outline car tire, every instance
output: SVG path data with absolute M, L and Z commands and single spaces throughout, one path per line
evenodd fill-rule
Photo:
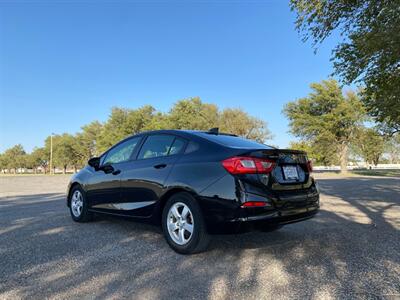
M 86 222 L 91 221 L 93 217 L 93 213 L 89 211 L 88 210 L 88 205 L 85 193 L 81 187 L 82 186 L 76 185 L 78 186 L 73 187 L 70 193 L 69 206 L 72 219 L 77 222 Z
M 182 191 L 181 193 L 175 194 L 168 199 L 162 214 L 162 226 L 165 238 L 172 249 L 181 254 L 192 254 L 201 252 L 206 250 L 209 243 L 209 236 L 206 229 L 206 226 L 201 209 L 196 200 L 191 194 Z

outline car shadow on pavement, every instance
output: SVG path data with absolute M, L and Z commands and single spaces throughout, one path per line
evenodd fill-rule
M 245 234 L 213 236 L 209 251 L 195 255 L 187 256 L 176 254 L 167 245 L 158 227 L 113 217 L 97 217 L 94 222 L 83 224 L 72 222 L 62 194 L 54 194 L 14 196 L 0 199 L 0 253 L 1 257 L 0 298 L 75 298 L 83 296 L 87 298 L 119 298 L 124 297 L 148 299 L 191 298 L 225 299 L 230 298 L 269 298 L 274 295 L 295 298 L 354 298 L 385 298 L 400 292 L 400 258 L 399 217 L 400 194 L 399 179 L 351 178 L 347 179 L 325 179 L 319 181 L 321 192 L 321 212 L 312 220 L 289 225 L 276 232 L 269 233 L 253 232 Z

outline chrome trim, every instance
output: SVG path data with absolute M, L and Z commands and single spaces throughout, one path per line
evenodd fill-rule
M 110 203 L 100 204 L 92 206 L 92 208 L 101 208 L 105 209 L 122 210 L 133 210 L 137 209 L 154 204 L 157 201 L 144 201 L 140 202 L 136 202 L 116 203 Z

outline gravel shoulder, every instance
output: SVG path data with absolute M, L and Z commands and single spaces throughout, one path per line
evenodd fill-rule
M 371 298 L 398 299 L 400 295 L 400 178 L 368 177 L 334 177 L 320 178 L 319 184 L 321 191 L 321 212 L 311 220 L 286 226 L 279 231 L 271 233 L 256 232 L 238 235 L 223 235 L 213 236 L 209 251 L 197 255 L 185 256 L 177 254 L 168 247 L 159 228 L 118 218 L 98 217 L 93 223 L 79 224 L 73 222 L 65 205 L 64 193 L 69 176 L 28 176 L 0 177 L 0 299 L 43 299 L 108 298 L 165 299 L 189 298 L 198 299 L 227 299 L 314 298 L 318 299 L 341 298 Z

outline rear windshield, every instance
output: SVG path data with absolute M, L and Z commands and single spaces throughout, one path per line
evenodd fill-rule
M 273 149 L 273 147 L 251 140 L 240 137 L 227 135 L 222 135 L 224 134 L 218 135 L 199 132 L 198 135 L 211 141 L 231 148 L 242 148 L 255 149 L 253 148 L 262 149 Z

